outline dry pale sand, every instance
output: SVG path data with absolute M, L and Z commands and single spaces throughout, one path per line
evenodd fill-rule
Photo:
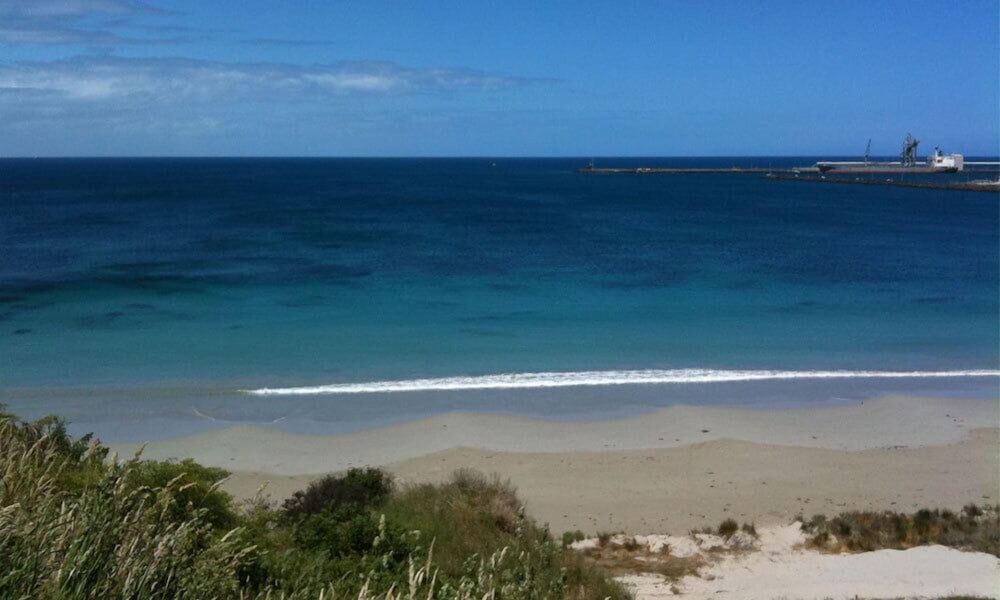
M 854 509 L 892 509 L 910 511 L 926 506 L 958 508 L 969 502 L 995 502 L 1000 488 L 997 429 L 981 429 L 957 444 L 932 447 L 867 450 L 856 452 L 759 444 L 728 440 L 700 443 L 673 449 L 580 453 L 501 453 L 472 449 L 454 449 L 392 465 L 390 469 L 405 481 L 440 480 L 460 466 L 501 474 L 515 483 L 531 514 L 558 533 L 566 530 L 677 533 L 717 523 L 727 517 L 760 524 L 789 523 L 796 515 L 831 514 Z
M 587 423 L 551 422 L 501 416 L 457 413 L 397 426 L 335 436 L 309 436 L 256 427 L 237 427 L 148 445 L 143 456 L 150 458 L 189 457 L 236 472 L 225 488 L 240 497 L 250 496 L 266 480 L 271 498 L 280 499 L 305 486 L 316 474 L 362 465 L 385 465 L 405 481 L 436 481 L 462 466 L 507 476 L 517 485 L 530 513 L 558 533 L 565 530 L 622 530 L 635 533 L 681 532 L 732 517 L 761 524 L 789 522 L 795 515 L 865 508 L 911 510 L 922 506 L 959 507 L 968 502 L 995 502 L 1000 493 L 1000 438 L 997 402 L 889 397 L 850 406 L 815 409 L 752 409 L 673 407 L 637 418 Z M 118 446 L 119 453 L 133 453 L 136 446 Z
M 850 600 L 859 598 L 944 598 L 950 596 L 996 597 L 1000 576 L 1000 568 L 996 557 L 986 553 L 966 552 L 941 546 L 923 546 L 904 550 L 883 550 L 854 554 L 824 554 L 816 552 L 800 551 L 778 556 L 755 553 L 724 560 L 703 570 L 698 576 L 687 576 L 674 584 L 680 596 L 688 600 L 730 599 L 751 600 L 771 600 L 777 598 L 804 600 Z M 649 593 L 657 588 L 641 587 L 635 591 L 637 600 L 650 600 L 665 596 Z
M 688 575 L 672 581 L 651 573 L 625 575 L 618 578 L 633 591 L 637 600 L 652 600 L 679 596 L 692 600 L 737 598 L 743 600 L 785 598 L 801 600 L 848 600 L 858 598 L 936 598 L 957 595 L 994 598 L 1000 589 L 1000 563 L 996 556 L 979 552 L 966 552 L 941 546 L 924 546 L 903 550 L 884 550 L 854 554 L 833 554 L 810 549 L 804 545 L 807 540 L 798 523 L 762 529 L 758 540 L 745 536 L 736 544 L 714 536 L 672 537 L 665 540 L 636 538 L 640 546 L 648 545 L 656 554 L 648 558 L 655 561 L 665 554 L 679 556 L 697 555 L 707 562 L 696 575 Z M 735 544 L 740 549 L 733 551 L 728 549 Z

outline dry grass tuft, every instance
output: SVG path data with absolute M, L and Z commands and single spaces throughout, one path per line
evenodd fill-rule
M 659 574 L 672 580 L 688 575 L 696 575 L 699 568 L 705 564 L 705 560 L 702 556 L 682 557 L 672 556 L 669 552 L 653 553 L 633 542 L 630 549 L 628 544 L 620 546 L 612 544 L 586 550 L 580 553 L 586 560 L 604 571 L 617 576 L 631 574 Z
M 803 520 L 803 529 L 812 536 L 811 542 L 813 546 L 833 551 L 861 552 L 887 548 L 902 549 L 928 544 L 938 544 L 966 550 L 983 551 L 1000 557 L 1000 506 L 977 506 L 970 503 L 959 514 L 949 510 L 923 509 L 911 514 L 888 511 L 878 512 L 847 511 L 829 519 L 823 515 L 816 515 L 807 521 Z
M 730 518 L 725 520 L 718 525 L 717 533 L 722 537 L 728 539 L 739 530 L 739 524 L 734 520 Z

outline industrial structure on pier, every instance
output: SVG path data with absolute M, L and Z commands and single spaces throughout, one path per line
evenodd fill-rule
M 868 143 L 863 161 L 821 161 L 816 163 L 815 167 L 822 173 L 847 174 L 869 173 L 892 174 L 919 173 L 952 173 L 964 170 L 964 157 L 960 154 L 944 155 L 940 149 L 936 146 L 934 154 L 928 157 L 925 163 L 917 162 L 916 149 L 920 142 L 907 132 L 900 155 L 900 160 L 883 162 L 871 161 L 869 156 L 871 139 Z

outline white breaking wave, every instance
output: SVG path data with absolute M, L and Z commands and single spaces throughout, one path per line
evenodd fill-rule
M 354 383 L 349 383 L 281 388 L 264 388 L 240 391 L 255 395 L 309 395 L 383 393 L 397 392 L 517 389 L 646 384 L 691 384 L 775 380 L 877 378 L 939 378 L 1000 377 L 1000 370 L 912 371 L 809 371 L 675 369 L 671 370 L 640 370 L 519 373 Z

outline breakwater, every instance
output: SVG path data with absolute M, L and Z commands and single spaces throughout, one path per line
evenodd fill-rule
M 768 179 L 845 184 L 888 186 L 931 189 L 961 191 L 986 192 L 997 193 L 1000 189 L 1000 184 L 995 181 L 969 182 L 946 182 L 902 181 L 891 179 L 870 179 L 818 176 L 808 176 L 781 174 L 772 171 L 763 176 Z
M 776 173 L 785 174 L 808 173 L 819 173 L 818 168 L 812 167 L 788 168 L 737 167 L 723 168 L 684 168 L 650 167 L 606 168 L 593 167 L 589 166 L 577 169 L 577 173 L 592 174 L 720 174 L 725 173 L 748 174 L 759 174 Z

